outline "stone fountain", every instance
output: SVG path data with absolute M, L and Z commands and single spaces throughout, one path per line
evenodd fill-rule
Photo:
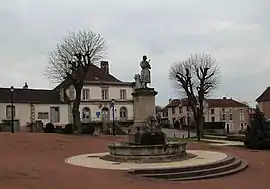
M 113 143 L 108 146 L 109 148 L 110 158 L 115 160 L 130 161 L 143 161 L 141 162 L 150 161 L 170 161 L 179 159 L 186 155 L 186 143 L 180 142 L 167 142 L 165 134 L 161 131 L 161 127 L 159 126 L 155 117 L 155 97 L 158 93 L 152 88 L 148 88 L 146 84 L 151 83 L 150 75 L 150 71 L 151 67 L 148 60 L 147 62 L 147 56 L 143 56 L 143 60 L 141 61 L 140 65 L 142 69 L 140 74 L 136 74 L 134 78 L 135 80 L 135 89 L 132 95 L 134 98 L 134 116 L 135 118 L 134 123 L 129 129 L 129 141 L 125 142 L 117 143 Z

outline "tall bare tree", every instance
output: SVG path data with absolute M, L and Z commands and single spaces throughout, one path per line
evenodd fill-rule
M 75 99 L 71 102 L 73 102 L 72 110 L 73 118 L 74 125 L 78 133 L 81 133 L 81 126 L 79 108 L 80 103 L 81 99 L 81 93 L 85 76 L 89 69 L 91 64 L 95 64 L 99 62 L 105 56 L 106 50 L 106 41 L 100 34 L 89 31 L 80 31 L 78 32 L 73 32 L 64 38 L 61 42 L 57 44 L 55 49 L 49 53 L 49 63 L 46 72 L 47 77 L 51 80 L 58 83 L 68 79 L 68 85 L 73 85 L 75 89 Z
M 184 96 L 188 98 L 189 102 L 189 106 L 193 113 L 193 117 L 196 124 L 198 140 L 203 136 L 203 125 L 204 121 L 203 117 L 204 111 L 204 102 L 207 96 L 209 96 L 215 90 L 218 85 L 219 77 L 219 69 L 214 58 L 209 54 L 204 53 L 202 54 L 196 54 L 192 55 L 186 60 L 178 62 L 171 66 L 169 73 L 169 77 L 173 84 L 176 90 L 180 91 Z

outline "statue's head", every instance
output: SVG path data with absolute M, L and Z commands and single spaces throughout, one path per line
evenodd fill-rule
M 140 74 L 135 74 L 134 79 L 140 79 Z
M 147 60 L 147 56 L 145 54 L 143 57 L 144 62 L 145 61 Z

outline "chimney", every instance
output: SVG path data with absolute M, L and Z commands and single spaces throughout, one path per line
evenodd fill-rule
M 169 103 L 173 102 L 172 101 L 171 97 L 169 100 Z
M 23 87 L 23 89 L 28 89 L 28 85 L 26 81 L 25 84 Z
M 100 64 L 100 68 L 107 74 L 109 74 L 109 66 L 108 61 L 101 61 Z

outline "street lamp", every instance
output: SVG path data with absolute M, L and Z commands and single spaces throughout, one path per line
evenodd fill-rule
M 201 123 L 197 124 L 197 136 L 199 142 L 200 140 L 200 124 Z M 198 115 L 199 104 L 196 105 L 197 113 Z M 199 119 L 199 121 L 200 121 L 200 120 Z
M 115 130 L 115 105 L 114 107 L 115 103 L 115 100 L 113 99 L 112 98 L 111 103 L 113 110 L 112 117 L 113 115 L 113 136 L 115 136 L 116 135 Z
M 187 113 L 187 117 L 188 131 L 188 138 L 190 138 L 190 119 L 189 110 Z
M 11 132 L 14 133 L 14 112 L 13 114 L 14 110 L 14 87 L 12 86 L 10 87 L 11 97 Z

